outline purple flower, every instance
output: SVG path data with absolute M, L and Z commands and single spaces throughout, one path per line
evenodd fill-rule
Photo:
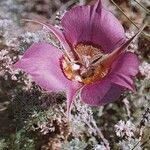
M 133 78 L 138 72 L 139 63 L 138 59 L 136 55 L 130 52 L 125 51 L 130 43 L 137 35 L 137 34 L 127 41 L 125 43 L 125 35 L 124 30 L 122 26 L 112 13 L 103 8 L 100 0 L 96 0 L 98 1 L 93 5 L 83 6 L 78 6 L 73 8 L 66 13 L 62 19 L 61 23 L 63 31 L 60 30 L 54 27 L 49 24 L 38 23 L 42 24 L 47 27 L 50 31 L 54 33 L 61 43 L 64 49 L 63 52 L 51 45 L 46 43 L 36 43 L 31 46 L 25 53 L 22 59 L 17 62 L 13 67 L 22 69 L 33 77 L 33 80 L 44 89 L 51 91 L 66 91 L 67 95 L 67 107 L 70 111 L 71 104 L 77 93 L 79 93 L 82 100 L 86 103 L 90 105 L 103 105 L 114 101 L 118 99 L 124 89 L 134 90 Z

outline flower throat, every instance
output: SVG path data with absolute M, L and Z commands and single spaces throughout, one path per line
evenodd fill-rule
M 68 61 L 67 57 L 65 56 L 63 57 L 62 62 L 62 68 L 65 75 L 68 79 L 81 82 L 85 84 L 89 84 L 99 80 L 106 76 L 109 71 L 109 68 L 107 68 L 100 64 L 100 61 L 99 61 L 104 55 L 100 49 L 91 45 L 88 45 L 80 43 L 81 44 L 76 45 L 74 49 L 75 52 L 78 58 L 77 60 L 72 62 Z

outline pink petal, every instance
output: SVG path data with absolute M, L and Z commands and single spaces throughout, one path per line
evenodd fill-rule
M 120 97 L 121 93 L 124 89 L 124 88 L 111 82 L 111 78 L 107 77 L 104 79 L 102 79 L 102 80 L 89 85 L 86 85 L 81 91 L 81 99 L 86 103 L 93 106 L 105 105 L 106 104 L 112 102 L 116 100 Z
M 68 119 L 70 114 L 70 113 L 73 101 L 74 101 L 77 95 L 78 90 L 80 89 L 81 85 L 77 84 L 79 85 L 77 85 L 73 87 L 73 86 L 67 90 L 67 109 Z M 77 89 L 77 87 L 78 87 L 78 88 Z
M 53 46 L 49 44 L 43 43 L 35 43 L 27 50 L 23 56 L 23 58 L 18 61 L 14 66 L 15 68 L 19 68 L 30 74 L 35 82 L 39 85 L 44 89 L 51 91 L 65 90 L 73 87 L 76 88 L 80 85 L 69 80 L 65 77 L 60 67 L 60 58 L 62 57 L 62 53 L 56 48 Z
M 120 55 L 124 52 L 125 52 L 125 51 L 134 39 L 142 32 L 145 27 L 145 24 L 135 35 L 124 43 L 118 48 L 115 49 L 110 53 L 104 56 L 101 60 L 101 64 L 105 67 L 109 68 L 115 60 L 117 60 Z
M 63 53 L 64 52 L 68 57 L 69 55 L 69 58 L 72 58 L 72 55 L 70 53 L 72 52 L 70 47 L 65 38 L 61 30 L 55 27 L 49 23 L 47 23 L 40 21 L 27 19 L 23 19 L 26 21 L 36 23 L 41 25 L 48 29 L 48 30 L 54 34 L 61 44 L 64 49 Z
M 81 99 L 86 103 L 92 105 L 103 105 L 113 101 L 117 100 L 121 94 L 122 91 L 126 88 L 127 88 L 133 91 L 134 89 L 133 79 L 132 79 L 138 72 L 139 63 L 138 59 L 136 55 L 130 52 L 126 52 L 121 55 L 120 56 L 113 64 L 111 72 L 104 78 L 101 80 L 85 86 L 81 91 Z
M 114 84 L 112 83 L 110 88 L 107 92 L 105 96 L 101 101 L 103 102 L 103 105 L 113 102 L 117 100 L 118 100 L 125 88 L 116 84 Z M 102 106 L 102 103 L 101 104 Z
M 119 59 L 115 61 L 112 67 L 111 76 L 111 81 L 114 83 L 129 89 L 132 90 L 136 89 L 135 88 L 133 82 L 133 77 L 136 76 L 136 75 L 139 71 L 139 62 L 138 57 L 134 54 L 130 52 L 127 52 L 123 54 L 118 58 Z
M 96 44 L 102 47 L 104 51 L 108 52 L 112 50 L 122 43 L 124 40 L 125 35 L 124 34 L 124 30 L 122 26 L 112 13 L 104 9 L 101 5 L 100 0 L 98 0 L 96 4 L 91 6 L 80 6 L 73 8 L 65 14 L 62 20 L 62 25 L 65 37 L 73 46 L 80 42 L 88 42 Z

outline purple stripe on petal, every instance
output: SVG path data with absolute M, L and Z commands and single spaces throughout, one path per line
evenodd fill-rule
M 124 40 L 125 35 L 124 34 L 124 30 L 122 26 L 112 13 L 111 13 L 103 8 L 102 9 L 101 3 L 99 0 L 95 5 L 89 6 L 80 6 L 73 8 L 65 14 L 62 20 L 62 22 L 63 32 L 66 38 L 73 46 L 81 42 L 88 42 L 93 43 L 102 47 L 105 52 L 108 52 L 121 45 Z
M 96 12 L 97 13 L 101 13 L 102 5 L 101 0 L 96 0 L 95 4 L 94 4 L 91 6 L 93 10 L 94 14 Z
M 58 49 L 53 46 L 49 44 L 43 43 L 35 43 L 27 50 L 23 56 L 14 66 L 16 68 L 22 69 L 23 70 L 31 75 L 34 81 L 44 89 L 48 90 L 49 91 L 65 90 L 74 86 L 74 82 L 71 81 L 66 78 L 62 72 L 61 68 L 60 67 L 60 61 L 59 59 L 61 58 L 62 54 Z

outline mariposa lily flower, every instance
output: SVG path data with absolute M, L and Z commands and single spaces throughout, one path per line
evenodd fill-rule
M 125 51 L 131 42 L 139 33 L 139 31 L 137 34 L 127 41 L 125 41 L 125 34 L 124 30 L 122 26 L 113 14 L 105 9 L 102 5 L 100 0 L 97 0 L 94 5 L 80 6 L 75 7 L 71 9 L 66 13 L 62 19 L 61 24 L 63 29 L 62 31 L 49 24 L 45 24 L 37 21 L 33 21 L 41 24 L 48 28 L 52 32 L 53 32 L 58 39 L 62 45 L 64 50 L 62 51 L 55 47 L 47 43 L 42 42 L 38 43 L 34 43 L 25 53 L 21 59 L 14 65 L 15 68 L 19 68 L 30 74 L 35 82 L 43 88 L 49 91 L 66 91 L 67 97 L 67 108 L 69 112 L 72 103 L 78 93 L 82 101 L 90 105 L 100 106 L 114 101 L 118 99 L 124 89 L 128 89 L 132 91 L 135 89 L 133 81 L 133 77 L 138 73 L 139 61 L 136 55 L 130 52 Z

